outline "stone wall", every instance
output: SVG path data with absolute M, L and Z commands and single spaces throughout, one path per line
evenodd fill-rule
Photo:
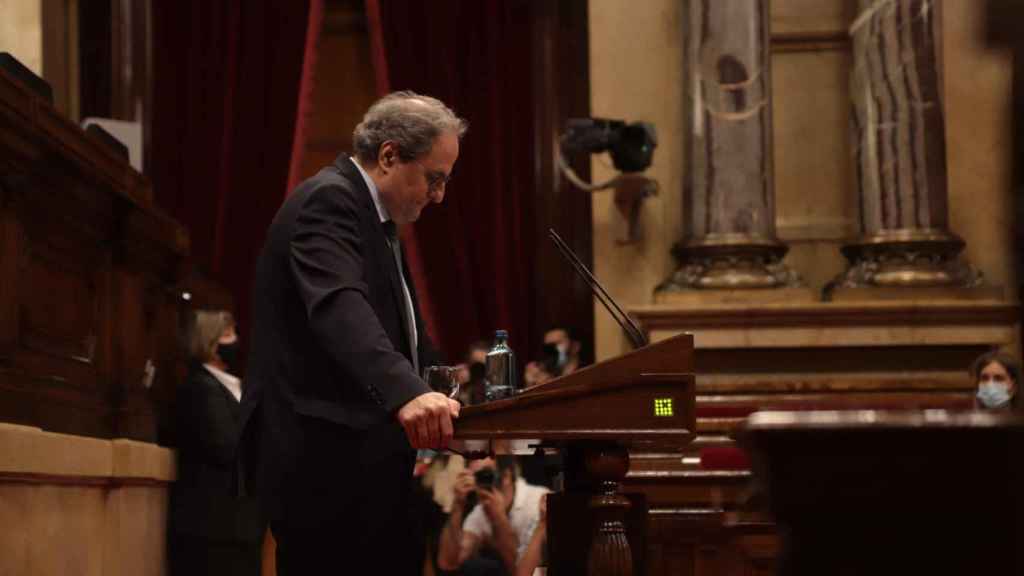
M 790 246 L 785 262 L 803 277 L 812 293 L 817 293 L 847 265 L 838 249 L 857 233 L 859 219 L 851 159 L 849 76 L 852 57 L 848 31 L 856 15 L 856 3 L 845 0 L 772 0 L 771 7 L 776 215 L 777 237 Z M 669 249 L 686 233 L 682 188 L 686 168 L 683 157 L 683 7 L 678 0 L 650 0 L 641 10 L 617 0 L 591 0 L 589 7 L 592 115 L 654 122 L 660 140 L 649 175 L 661 183 L 660 196 L 646 200 L 640 219 L 642 242 L 627 247 L 615 244 L 624 224 L 607 193 L 596 193 L 593 204 L 594 273 L 626 309 L 652 304 L 654 288 L 676 269 Z M 938 2 L 935 16 L 941 18 L 942 84 L 946 123 L 950 229 L 966 241 L 965 258 L 985 275 L 986 283 L 1004 301 L 1016 301 L 1011 238 L 1010 90 L 1011 70 L 1009 54 L 985 46 L 983 35 L 983 2 Z M 602 308 L 595 309 L 595 347 L 598 360 L 620 354 L 628 346 L 618 327 Z M 594 157 L 593 180 L 601 181 L 613 174 L 609 159 Z
M 155 445 L 128 440 L 107 440 L 46 432 L 37 428 L 0 423 L 0 527 L 0 574 L 108 576 L 160 576 L 166 573 L 166 525 L 169 487 L 174 478 L 173 451 Z

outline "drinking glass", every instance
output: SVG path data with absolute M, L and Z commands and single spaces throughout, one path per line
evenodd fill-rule
M 458 369 L 453 366 L 429 366 L 424 369 L 424 379 L 428 385 L 433 391 L 441 393 L 452 399 L 456 399 L 460 388 L 458 377 Z

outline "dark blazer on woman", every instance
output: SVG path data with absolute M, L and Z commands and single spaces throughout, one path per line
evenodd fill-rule
M 171 494 L 171 559 L 175 574 L 194 574 L 213 573 L 257 575 L 265 524 L 261 517 L 256 499 L 247 495 L 237 449 L 241 428 L 241 405 L 210 371 L 197 362 L 190 367 L 188 377 L 178 390 L 176 403 L 178 448 L 177 478 Z M 256 572 L 251 571 L 255 562 Z

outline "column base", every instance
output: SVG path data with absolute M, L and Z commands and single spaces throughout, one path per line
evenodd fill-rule
M 826 299 L 834 289 L 872 287 L 909 288 L 942 287 L 973 288 L 983 285 L 982 274 L 960 258 L 959 254 L 965 245 L 962 239 L 951 233 L 939 230 L 897 230 L 877 234 L 863 238 L 842 248 L 842 252 L 850 262 L 849 268 L 825 288 Z
M 788 248 L 776 240 L 742 234 L 711 234 L 697 241 L 677 244 L 673 251 L 678 261 L 684 264 L 671 276 L 656 288 L 656 294 L 698 289 L 711 290 L 736 289 L 765 289 L 802 286 L 803 282 L 798 273 L 783 263 L 782 259 Z

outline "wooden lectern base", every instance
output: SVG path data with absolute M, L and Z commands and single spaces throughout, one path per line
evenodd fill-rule
M 548 576 L 559 576 L 588 574 L 588 555 L 581 555 L 578 550 L 587 550 L 593 537 L 592 529 L 597 523 L 597 516 L 590 504 L 591 496 L 587 494 L 562 492 L 550 494 L 548 498 Z M 646 519 L 647 511 L 646 498 L 641 494 L 624 494 L 629 506 L 625 513 L 625 533 L 631 561 L 622 572 L 613 572 L 614 568 L 605 565 L 596 567 L 599 574 L 631 574 L 635 576 L 646 574 L 645 563 Z
M 550 495 L 548 503 L 548 576 L 562 576 L 582 574 L 628 576 L 644 574 L 643 563 L 647 506 L 643 494 L 624 495 L 619 492 L 619 486 L 629 467 L 629 453 L 622 445 L 612 442 L 575 441 L 566 443 L 562 449 L 564 457 L 564 492 Z

